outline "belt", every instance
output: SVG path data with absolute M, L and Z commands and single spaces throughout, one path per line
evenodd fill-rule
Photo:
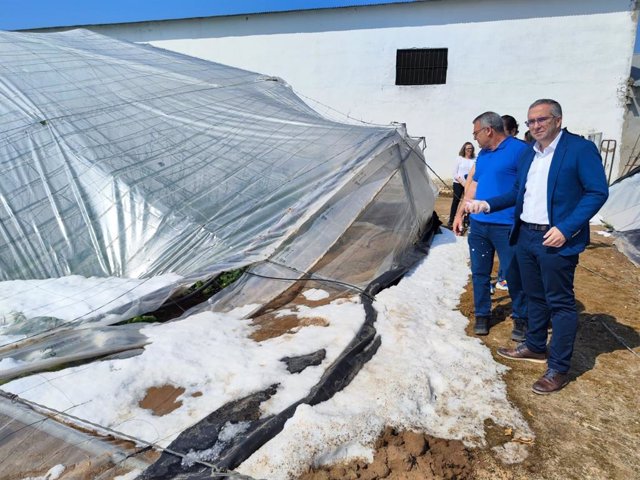
M 527 228 L 532 230 L 541 231 L 547 231 L 550 227 L 549 225 L 543 224 L 537 224 L 529 223 L 522 221 L 522 225 Z

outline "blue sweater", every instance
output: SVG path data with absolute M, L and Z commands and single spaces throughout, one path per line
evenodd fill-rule
M 506 137 L 494 151 L 483 149 L 478 155 L 473 180 L 477 182 L 477 186 L 475 198 L 479 200 L 484 200 L 504 194 L 512 190 L 517 177 L 518 169 L 518 162 L 524 151 L 532 148 L 522 141 L 513 137 Z M 512 225 L 514 221 L 514 206 L 503 210 L 487 214 L 472 214 L 471 218 L 476 221 L 484 223 Z

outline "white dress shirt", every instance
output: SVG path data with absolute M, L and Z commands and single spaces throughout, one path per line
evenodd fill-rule
M 468 159 L 462 156 L 458 156 L 457 161 L 456 168 L 453 175 L 454 182 L 463 184 L 464 185 L 466 177 L 469 173 L 471 168 L 475 162 L 475 159 Z
M 549 225 L 550 223 L 548 215 L 547 200 L 547 192 L 549 171 L 554 152 L 563 132 L 561 131 L 546 149 L 540 151 L 540 146 L 537 142 L 534 146 L 535 155 L 528 173 L 525 186 L 523 210 L 519 218 L 524 222 L 536 224 Z

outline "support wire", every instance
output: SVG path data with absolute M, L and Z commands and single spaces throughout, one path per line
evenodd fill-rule
M 5 398 L 13 402 L 21 404 L 39 413 L 49 416 L 59 416 L 69 421 L 74 424 L 86 425 L 92 427 L 98 434 L 105 433 L 127 441 L 133 442 L 137 445 L 142 445 L 146 448 L 152 448 L 178 457 L 193 463 L 204 466 L 212 470 L 212 478 L 228 478 L 242 480 L 261 480 L 233 471 L 219 471 L 217 466 L 209 462 L 189 457 L 185 454 L 159 445 L 98 424 L 81 418 L 25 399 L 0 389 L 0 396 Z M 49 419 L 42 419 L 43 422 Z

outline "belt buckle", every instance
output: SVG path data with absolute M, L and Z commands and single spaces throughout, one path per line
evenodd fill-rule
M 547 225 L 538 224 L 525 222 L 526 227 L 531 230 L 538 231 L 545 231 L 549 229 L 549 226 Z

